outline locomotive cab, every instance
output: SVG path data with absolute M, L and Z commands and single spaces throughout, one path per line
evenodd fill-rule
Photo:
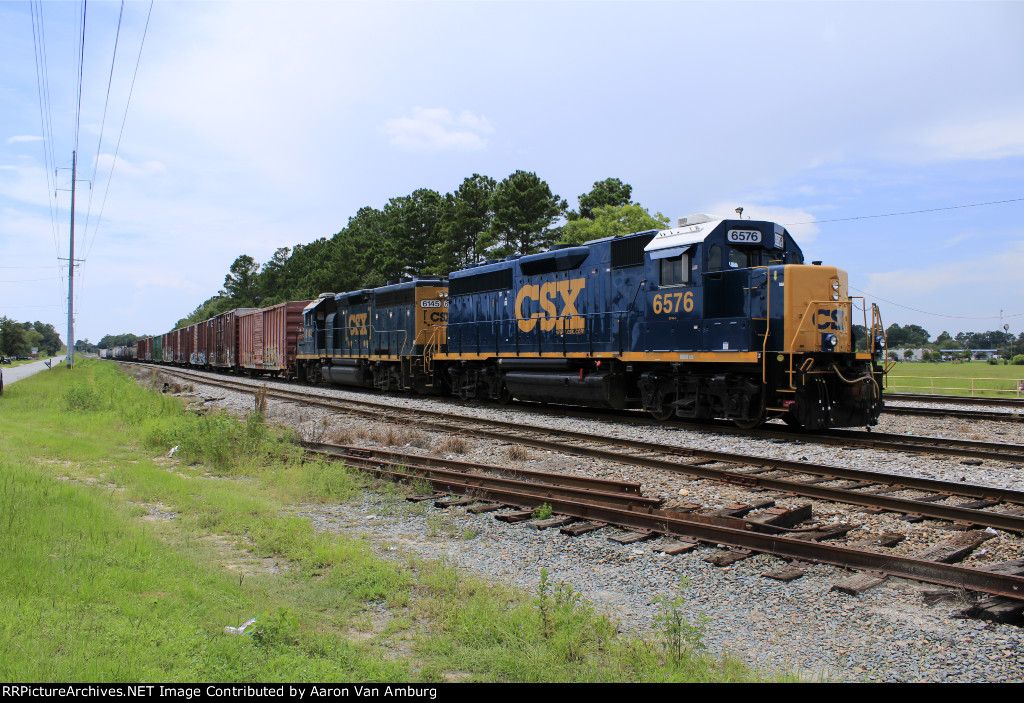
M 641 381 L 645 407 L 657 417 L 675 415 L 694 418 L 725 417 L 742 426 L 753 426 L 773 417 L 781 417 L 792 425 L 814 430 L 825 427 L 875 424 L 882 405 L 876 349 L 855 350 L 853 334 L 853 300 L 848 296 L 846 272 L 836 268 L 804 264 L 803 253 L 782 225 L 752 220 L 717 220 L 700 215 L 680 220 L 679 227 L 658 232 L 644 248 L 651 260 L 647 274 L 654 279 L 650 311 L 654 324 L 667 339 L 650 338 L 657 348 L 692 348 L 698 345 L 707 355 L 688 355 L 691 362 L 667 374 L 663 371 L 647 374 Z M 882 329 L 876 308 L 873 312 L 872 329 Z

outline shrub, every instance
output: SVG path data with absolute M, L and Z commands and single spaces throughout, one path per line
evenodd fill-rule
M 1019 355 L 1015 355 L 1012 359 L 1011 363 L 1014 365 L 1024 365 L 1024 353 Z

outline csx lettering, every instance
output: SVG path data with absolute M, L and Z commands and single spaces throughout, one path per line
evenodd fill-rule
M 826 309 L 819 309 L 815 314 L 814 322 L 817 326 L 817 330 L 842 330 L 842 318 L 839 309 L 828 310 Z M 824 322 L 819 322 L 820 318 L 824 318 Z
M 429 316 L 430 323 L 434 323 L 447 322 L 447 312 L 432 312 Z
M 368 330 L 367 326 L 368 318 L 368 313 L 362 313 L 360 314 L 349 314 L 347 327 L 349 335 L 368 335 Z
M 585 327 L 585 320 L 578 312 L 575 306 L 578 295 L 585 287 L 587 279 L 580 278 L 570 280 L 552 281 L 539 285 L 527 285 L 520 288 L 515 301 L 515 311 L 520 331 L 531 332 L 540 320 L 540 330 L 545 331 L 554 330 L 573 333 L 582 331 Z M 537 301 L 544 312 L 525 313 L 523 307 L 527 300 Z M 562 302 L 560 311 L 556 302 L 560 298 Z

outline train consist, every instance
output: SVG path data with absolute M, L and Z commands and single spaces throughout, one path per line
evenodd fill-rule
M 721 219 L 700 215 L 681 219 L 677 228 L 645 232 L 486 263 L 450 274 L 449 279 L 422 277 L 374 289 L 321 294 L 317 300 L 283 303 L 266 309 L 235 309 L 203 322 L 111 351 L 110 356 L 382 390 L 453 395 L 504 402 L 512 399 L 609 408 L 642 408 L 656 418 L 728 419 L 746 428 L 778 416 L 794 426 L 812 429 L 875 424 L 882 408 L 884 330 L 877 307 L 860 305 L 860 316 L 867 331 L 866 351 L 854 347 L 855 300 L 848 293 L 846 272 L 836 267 L 804 264 L 803 253 L 785 228 L 773 222 Z

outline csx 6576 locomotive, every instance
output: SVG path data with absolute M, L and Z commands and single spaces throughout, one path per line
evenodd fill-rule
M 305 308 L 303 337 L 297 353 L 297 373 L 306 379 L 391 390 L 405 389 L 503 401 L 523 400 L 614 408 L 640 407 L 656 418 L 730 419 L 742 426 L 753 426 L 775 416 L 807 429 L 875 424 L 882 407 L 880 355 L 885 344 L 878 309 L 872 305 L 870 322 L 862 304 L 860 315 L 868 332 L 864 351 L 854 350 L 854 300 L 848 294 L 846 272 L 834 267 L 804 264 L 802 252 L 782 225 L 763 221 L 715 219 L 701 215 L 681 219 L 677 228 L 644 232 L 483 264 L 440 279 L 416 279 L 381 288 L 323 296 Z

